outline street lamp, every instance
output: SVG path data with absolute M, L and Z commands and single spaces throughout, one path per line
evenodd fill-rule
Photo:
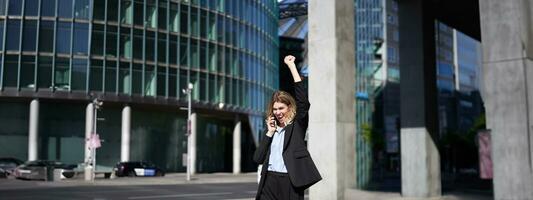
M 190 153 L 192 152 L 190 148 L 191 148 L 191 95 L 193 87 L 193 83 L 189 83 L 187 88 L 186 89 L 182 89 L 182 92 L 187 95 L 188 102 L 188 106 L 187 111 L 188 109 L 187 128 L 187 134 L 186 132 L 187 138 L 187 150 L 186 154 L 187 156 L 186 161 L 187 159 L 186 170 L 187 173 L 186 176 L 187 181 L 191 181 L 191 158 Z
M 97 131 L 97 113 L 99 109 L 101 109 L 102 104 L 103 106 L 103 101 L 102 101 L 97 98 L 95 98 L 92 103 L 93 105 L 93 111 L 94 115 L 93 122 L 93 130 L 91 134 L 91 138 L 93 141 L 96 137 Z M 92 146 L 91 149 L 91 158 L 92 156 L 91 163 L 92 166 L 91 171 L 92 169 L 91 175 L 91 179 L 93 182 L 95 178 L 96 164 L 96 148 L 98 147 Z

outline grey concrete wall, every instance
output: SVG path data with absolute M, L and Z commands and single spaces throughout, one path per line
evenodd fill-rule
M 401 129 L 401 135 L 402 197 L 433 197 L 441 195 L 440 161 L 440 157 L 433 138 L 437 134 L 438 124 L 435 54 L 435 32 L 434 28 L 435 18 L 431 10 L 430 2 L 422 0 L 407 0 L 399 2 L 400 46 L 400 69 Z
M 527 0 L 505 1 L 488 0 L 480 2 L 480 10 L 483 54 L 483 82 L 486 94 L 485 104 L 488 127 L 492 130 L 492 154 L 494 173 L 494 193 L 495 199 L 533 199 L 533 108 L 533 31 L 532 27 L 533 21 L 533 3 Z
M 355 187 L 355 100 L 354 96 L 355 74 L 354 11 L 354 0 L 338 0 L 334 1 L 310 0 L 308 17 L 309 23 L 309 64 L 310 68 L 309 83 L 309 97 L 311 105 L 308 139 L 308 146 L 311 154 L 324 180 L 310 188 L 310 199 L 344 199 L 345 189 Z

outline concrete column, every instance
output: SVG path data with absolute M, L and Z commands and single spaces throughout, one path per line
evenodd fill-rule
M 196 173 L 196 148 L 197 128 L 197 115 L 196 113 L 192 113 L 191 116 L 191 134 L 189 140 L 190 144 L 188 153 L 191 158 L 191 173 L 192 175 Z
M 491 0 L 479 1 L 483 56 L 483 81 L 485 93 L 485 103 L 488 129 L 491 129 L 492 141 L 493 176 L 494 199 L 533 199 L 533 30 L 530 26 L 533 22 L 533 3 L 527 0 L 505 1 Z
M 438 117 L 435 56 L 435 18 L 432 14 L 431 7 L 431 1 L 417 0 L 406 0 L 399 3 L 400 37 L 400 52 L 401 80 L 400 84 L 401 114 L 401 155 L 402 195 L 406 197 L 424 198 L 431 197 L 437 197 L 441 195 L 440 161 L 440 157 L 433 138 L 438 134 Z
M 39 99 L 35 99 L 31 101 L 30 106 L 29 127 L 28 148 L 28 160 L 30 161 L 37 160 L 38 158 L 38 129 L 39 107 Z
M 344 199 L 344 194 L 346 189 L 355 187 L 355 97 L 355 65 L 354 0 L 346 0 L 327 1 L 322 0 L 310 0 L 308 17 L 309 23 L 309 64 L 310 68 L 309 85 L 309 98 L 311 105 L 309 114 L 308 143 L 309 150 L 322 176 L 323 180 L 310 188 L 310 199 Z
M 234 127 L 233 134 L 233 172 L 234 174 L 238 174 L 241 173 L 241 123 L 242 125 L 241 121 L 237 121 L 237 122 Z
M 88 181 L 92 180 L 92 172 L 88 165 L 90 163 L 91 155 L 91 151 L 89 147 L 88 141 L 90 138 L 91 134 L 93 131 L 94 110 L 94 109 L 93 105 L 94 104 L 90 103 L 86 106 L 86 114 L 85 135 L 85 145 L 84 150 L 85 148 L 84 155 L 85 166 L 84 173 L 84 178 L 87 182 Z
M 129 161 L 130 155 L 130 143 L 131 123 L 131 107 L 129 106 L 125 106 L 122 111 L 122 115 L 121 136 L 121 161 L 124 162 Z

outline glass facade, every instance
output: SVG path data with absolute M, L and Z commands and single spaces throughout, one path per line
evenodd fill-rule
M 44 97 L 57 98 L 61 96 L 70 98 L 75 95 L 79 100 L 87 100 L 92 95 L 103 96 L 104 100 L 121 96 L 125 103 L 169 99 L 179 102 L 186 101 L 186 96 L 180 91 L 193 83 L 193 105 L 209 106 L 233 112 L 244 113 L 248 116 L 255 139 L 261 130 L 265 105 L 272 92 L 277 89 L 278 53 L 277 25 L 278 21 L 277 0 L 244 0 L 240 1 L 218 0 L 14 0 L 0 0 L 0 90 L 19 92 L 23 90 L 32 91 Z

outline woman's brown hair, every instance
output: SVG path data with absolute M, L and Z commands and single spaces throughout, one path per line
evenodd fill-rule
M 296 115 L 296 108 L 297 110 L 295 99 L 288 93 L 284 91 L 276 91 L 272 96 L 270 103 L 268 105 L 266 113 L 266 118 L 268 121 L 269 117 L 273 117 L 273 106 L 275 102 L 283 103 L 287 105 L 288 107 L 288 112 L 285 116 L 287 120 L 286 124 L 290 124 L 293 120 Z

